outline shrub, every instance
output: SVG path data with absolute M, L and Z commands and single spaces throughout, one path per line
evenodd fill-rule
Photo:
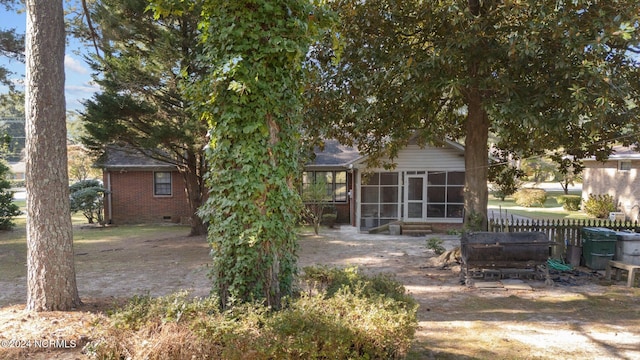
M 12 188 L 22 188 L 26 187 L 26 181 L 24 180 L 17 180 L 11 179 L 13 180 L 9 180 L 11 189 Z
M 99 180 L 83 180 L 70 185 L 70 209 L 72 213 L 81 211 L 91 225 L 96 219 L 99 224 L 104 224 L 103 208 L 104 200 L 104 195 L 108 192 L 101 184 Z
M 443 246 L 443 240 L 438 237 L 432 237 L 428 239 L 427 240 L 427 245 L 426 245 L 428 249 L 433 250 L 436 255 L 440 255 L 444 253 L 446 249 Z
M 460 235 L 462 234 L 462 230 L 460 229 L 450 229 L 446 231 L 447 235 Z
M 501 160 L 493 160 L 491 165 L 489 168 L 488 179 L 491 183 L 491 188 L 494 192 L 494 196 L 502 201 L 504 201 L 506 197 L 515 193 L 522 185 L 522 179 L 525 175 L 524 171 L 508 164 L 508 162 Z
M 517 205 L 526 207 L 539 206 L 543 206 L 547 198 L 547 194 L 544 189 L 534 188 L 525 188 L 527 189 L 522 189 L 513 194 L 513 197 Z
M 416 303 L 405 291 L 402 285 L 387 275 L 368 277 L 359 274 L 355 268 L 340 269 L 320 268 L 305 268 L 306 280 L 322 287 L 313 287 L 298 298 L 288 300 L 282 310 L 274 311 L 260 304 L 242 304 L 223 311 L 219 310 L 219 299 L 189 299 L 186 292 L 154 299 L 147 296 L 135 297 L 124 307 L 111 314 L 102 331 L 83 349 L 90 357 L 104 359 L 132 358 L 137 359 L 247 359 L 388 359 L 401 358 L 406 352 L 417 327 Z
M 14 192 L 10 191 L 11 185 L 8 179 L 10 171 L 9 167 L 5 163 L 0 161 L 0 230 L 10 230 L 14 225 L 13 219 L 22 213 L 17 205 L 13 201 Z
M 588 199 L 584 202 L 584 211 L 589 215 L 598 218 L 607 218 L 610 212 L 614 212 L 618 210 L 614 198 L 610 195 L 606 194 L 602 195 L 596 195 L 590 194 Z
M 333 228 L 337 219 L 337 214 L 333 213 L 327 213 L 322 215 L 322 224 L 323 224 L 330 228 Z
M 557 197 L 556 200 L 558 204 L 563 205 L 563 208 L 568 211 L 576 211 L 580 210 L 580 206 L 582 199 L 580 195 L 563 195 Z

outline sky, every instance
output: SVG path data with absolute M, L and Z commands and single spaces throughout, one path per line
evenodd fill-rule
M 68 111 L 74 111 L 81 110 L 83 101 L 90 98 L 93 94 L 99 90 L 98 86 L 92 83 L 91 73 L 90 69 L 85 62 L 81 54 L 86 53 L 86 49 L 76 41 L 72 39 L 68 39 L 69 42 L 66 49 L 65 60 L 65 97 Z M 0 28 L 5 29 L 10 29 L 15 28 L 18 33 L 24 33 L 26 26 L 26 18 L 25 13 L 18 14 L 14 12 L 8 12 L 3 8 L 0 7 Z M 18 73 L 14 77 L 16 83 L 22 84 L 24 79 L 25 69 L 25 64 L 15 61 L 10 61 L 6 58 L 0 56 L 0 63 L 11 71 Z M 6 93 L 8 88 L 0 86 L 0 93 Z M 80 50 L 80 56 L 76 53 Z M 24 88 L 18 87 L 19 89 L 24 90 Z

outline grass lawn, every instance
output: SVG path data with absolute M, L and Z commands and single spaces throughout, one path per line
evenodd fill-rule
M 516 204 L 512 196 L 508 196 L 504 202 L 490 194 L 488 206 L 490 216 L 492 211 L 497 215 L 502 210 L 502 214 L 522 216 L 534 219 L 590 219 L 594 218 L 581 211 L 568 211 L 563 209 L 562 205 L 558 204 L 556 199 L 565 194 L 561 191 L 547 191 L 547 199 L 543 207 L 523 207 Z M 580 191 L 569 191 L 569 195 L 580 195 Z
M 190 227 L 171 224 L 151 224 L 103 227 L 89 226 L 85 217 L 78 213 L 72 214 L 74 249 L 76 253 L 89 251 L 96 247 L 108 246 L 109 243 L 115 243 L 135 238 L 175 237 L 186 236 Z M 16 276 L 23 275 L 25 271 L 24 264 L 26 260 L 27 247 L 26 240 L 26 218 L 24 206 L 24 201 L 20 204 L 23 215 L 14 218 L 14 229 L 6 231 L 0 231 L 0 259 L 5 254 L 11 254 L 11 261 L 7 262 L 2 269 L 5 276 Z M 9 262 L 16 266 L 8 267 Z

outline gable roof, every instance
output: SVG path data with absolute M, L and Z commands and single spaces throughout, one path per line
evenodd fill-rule
M 325 140 L 323 150 L 318 147 L 314 148 L 315 158 L 310 162 L 305 164 L 305 168 L 314 169 L 324 169 L 347 168 L 357 164 L 362 164 L 366 162 L 367 156 L 361 154 L 356 146 L 349 146 L 341 144 L 336 140 L 335 139 Z M 452 149 L 459 154 L 464 155 L 464 146 L 456 142 L 445 139 L 432 146 L 437 147 L 444 147 Z M 412 139 L 409 145 L 417 144 Z
M 611 155 L 606 160 L 640 160 L 640 152 L 637 151 L 630 147 L 620 145 L 616 145 L 612 147 L 613 151 Z M 588 158 L 584 159 L 584 161 L 597 161 L 594 155 Z
M 96 163 L 96 167 L 107 169 L 131 169 L 135 168 L 146 169 L 174 169 L 176 168 L 175 164 L 170 163 L 149 157 L 140 151 L 135 149 L 122 146 L 111 145 L 106 148 L 104 153 Z
M 315 147 L 314 152 L 315 156 L 313 160 L 305 165 L 306 168 L 345 168 L 356 161 L 362 158 L 357 148 L 352 146 L 342 145 L 336 140 L 330 139 L 332 140 L 325 140 L 323 148 Z

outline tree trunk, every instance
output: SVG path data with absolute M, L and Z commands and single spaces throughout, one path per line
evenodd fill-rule
M 76 283 L 74 261 L 72 224 L 70 214 L 68 171 L 67 167 L 64 83 L 65 79 L 64 68 L 65 35 L 62 0 L 27 0 L 26 55 L 26 139 L 27 241 L 28 250 L 27 259 L 27 310 L 35 311 L 69 310 L 80 304 Z
M 191 213 L 191 228 L 189 236 L 197 236 L 207 234 L 207 227 L 202 218 L 198 215 L 198 211 L 205 201 L 207 190 L 204 181 L 205 165 L 205 161 L 202 155 L 198 155 L 189 153 L 186 163 L 186 170 L 181 172 L 185 181 L 186 191 Z
M 466 227 L 471 230 L 487 230 L 487 223 L 488 187 L 487 185 L 489 160 L 488 157 L 488 138 L 489 122 L 487 113 L 482 104 L 482 95 L 478 89 L 470 89 L 468 96 L 468 112 L 466 126 L 465 157 L 465 215 L 464 222 Z

